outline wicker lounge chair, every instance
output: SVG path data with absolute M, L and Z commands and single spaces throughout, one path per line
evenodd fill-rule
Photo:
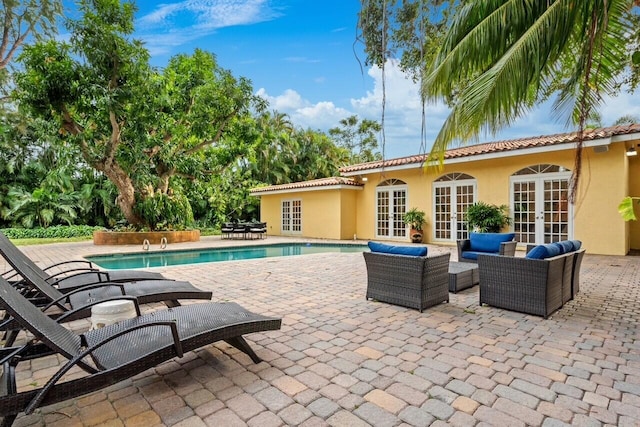
M 412 256 L 370 252 L 363 252 L 367 270 L 367 285 L 366 298 L 417 309 L 421 311 L 429 307 L 449 300 L 449 294 L 448 290 L 449 280 L 448 270 L 450 253 L 432 256 Z
M 60 310 L 53 315 L 61 321 L 69 321 L 91 316 L 91 306 L 101 302 L 119 299 L 128 299 L 122 296 L 135 297 L 140 304 L 163 302 L 169 307 L 181 306 L 179 300 L 184 299 L 200 299 L 211 300 L 212 292 L 198 289 L 188 282 L 168 280 L 146 280 L 138 282 L 118 283 L 103 282 L 74 289 L 68 292 L 64 293 L 40 278 L 29 266 L 25 265 L 19 271 L 20 275 L 24 278 L 22 282 L 13 285 L 19 288 L 35 302 L 40 300 L 43 313 L 52 308 Z M 0 324 L 0 330 L 9 331 L 6 340 L 7 346 L 12 344 L 18 331 L 14 323 Z
M 61 289 L 71 289 L 98 282 L 125 282 L 145 280 L 160 280 L 166 278 L 159 273 L 146 271 L 116 270 L 105 271 L 96 269 L 91 262 L 84 260 L 73 260 L 51 265 L 43 269 L 36 264 L 11 242 L 4 234 L 0 232 L 0 253 L 16 271 L 9 271 L 3 274 L 4 279 L 12 280 L 18 277 L 17 271 L 21 270 L 21 265 L 27 265 L 43 279 Z M 61 270 L 57 273 L 49 274 L 55 269 Z M 64 266 L 72 267 L 63 271 Z
M 20 412 L 30 413 L 37 408 L 90 393 L 131 377 L 172 358 L 181 356 L 186 352 L 223 340 L 247 354 L 255 364 L 261 361 L 242 336 L 250 333 L 280 329 L 281 319 L 267 317 L 250 312 L 235 303 L 208 303 L 194 304 L 155 312 L 127 320 L 79 335 L 67 329 L 42 313 L 16 290 L 5 282 L 0 288 L 0 303 L 16 321 L 36 337 L 21 347 L 6 348 L 0 351 L 0 362 L 3 368 L 0 378 L 0 409 L 1 425 L 11 425 Z M 15 371 L 20 369 L 19 363 L 55 353 L 69 360 L 41 388 L 21 391 L 16 389 Z M 66 373 L 75 366 L 87 372 L 85 376 L 64 377 Z

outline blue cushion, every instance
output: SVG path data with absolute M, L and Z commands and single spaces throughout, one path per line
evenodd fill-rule
M 385 253 L 402 255 L 417 256 L 427 256 L 427 247 L 421 246 L 414 247 L 412 246 L 395 246 L 382 243 L 374 242 L 368 242 L 368 246 L 371 252 Z
M 559 245 L 552 243 L 551 244 L 539 245 L 533 248 L 526 254 L 526 258 L 533 259 L 544 259 L 555 256 L 560 255 L 560 249 Z
M 570 240 L 573 246 L 573 250 L 576 251 L 580 249 L 581 247 L 582 242 L 579 240 Z
M 470 248 L 472 251 L 483 252 L 499 252 L 501 243 L 511 241 L 515 238 L 515 233 L 475 233 L 471 232 L 469 237 L 470 241 Z
M 558 246 L 560 250 L 560 254 L 563 254 L 571 252 L 575 250 L 574 247 L 573 243 L 571 241 L 565 240 L 566 241 L 561 241 L 554 243 L 554 244 Z

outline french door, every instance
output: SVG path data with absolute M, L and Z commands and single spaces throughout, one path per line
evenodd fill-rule
M 570 173 L 560 167 L 552 165 L 538 165 L 519 171 L 520 175 L 511 176 L 511 210 L 514 216 L 514 221 L 513 225 L 517 240 L 522 243 L 542 244 L 555 242 L 573 238 L 572 208 L 568 201 Z M 522 173 L 527 170 L 536 172 Z
M 376 238 L 403 238 L 407 237 L 407 227 L 404 223 L 404 214 L 407 208 L 407 187 L 404 182 L 397 180 L 389 180 L 380 184 L 377 189 L 376 196 Z
M 282 203 L 281 220 L 282 218 L 281 228 L 282 234 L 301 234 L 302 230 L 302 201 L 298 199 L 294 199 L 292 200 L 283 200 Z
M 433 207 L 434 211 L 433 216 L 433 232 L 434 240 L 439 241 L 454 241 L 458 239 L 466 239 L 468 236 L 468 230 L 465 215 L 468 208 L 476 202 L 476 180 L 471 176 L 464 174 L 448 174 L 435 181 L 433 187 Z

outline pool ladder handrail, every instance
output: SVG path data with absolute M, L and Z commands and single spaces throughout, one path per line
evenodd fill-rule
M 149 251 L 150 247 L 150 243 L 148 239 L 144 239 L 142 245 L 142 249 L 145 251 Z
M 167 238 L 162 236 L 160 244 L 160 249 L 166 249 L 167 245 Z

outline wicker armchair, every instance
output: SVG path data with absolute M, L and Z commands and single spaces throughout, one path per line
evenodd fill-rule
M 448 286 L 449 280 L 448 269 L 450 253 L 425 257 L 400 255 L 370 252 L 364 252 L 368 280 L 366 298 L 417 309 L 421 311 L 426 308 L 449 300 Z
M 478 255 L 478 261 L 480 280 L 480 293 L 479 304 L 485 303 L 492 306 L 539 316 L 546 318 L 552 313 L 561 307 L 571 293 L 574 253 L 569 253 L 545 259 L 533 259 L 485 255 Z

